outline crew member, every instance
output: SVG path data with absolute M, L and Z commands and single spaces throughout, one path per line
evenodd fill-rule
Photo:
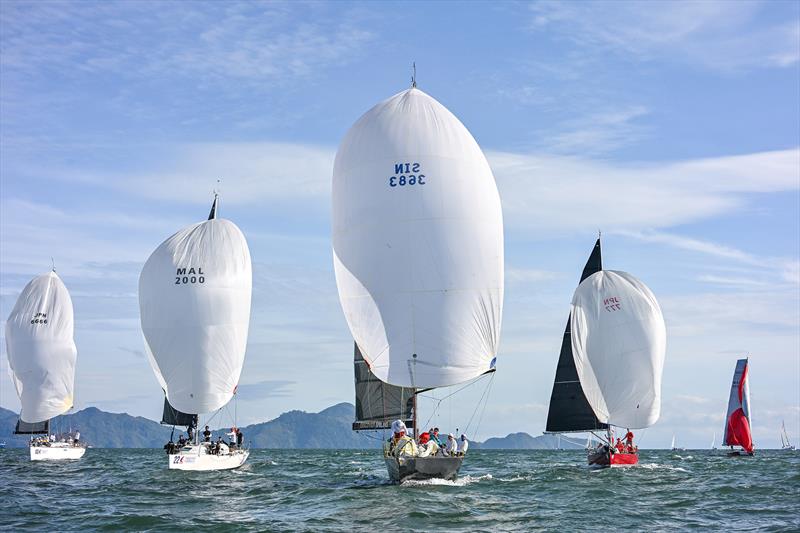
M 402 420 L 395 420 L 392 424 L 391 428 L 393 433 L 392 437 L 388 440 L 388 455 L 392 455 L 396 457 L 405 456 L 417 456 L 417 449 L 415 441 L 406 434 L 406 427 Z
M 466 437 L 465 434 L 461 434 L 460 439 L 458 444 L 457 455 L 460 456 L 465 456 L 467 452 L 469 446 L 469 442 Z
M 206 425 L 204 431 L 203 430 L 204 441 L 206 442 L 210 442 L 211 440 L 211 432 L 208 425 Z

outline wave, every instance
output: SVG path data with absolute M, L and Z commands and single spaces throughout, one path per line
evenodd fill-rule
M 402 483 L 402 486 L 447 486 L 460 487 L 486 480 L 492 480 L 493 476 L 490 474 L 480 475 L 475 477 L 468 475 L 460 477 L 455 480 L 434 479 L 420 480 L 407 480 Z

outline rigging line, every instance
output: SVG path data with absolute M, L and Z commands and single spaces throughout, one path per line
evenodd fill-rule
M 484 416 L 493 384 L 494 378 L 494 374 L 491 379 L 487 388 L 486 397 L 481 414 L 476 425 L 474 434 L 476 435 L 476 440 L 483 417 Z
M 482 401 L 486 394 L 489 387 L 493 381 L 494 377 L 494 373 L 492 373 L 492 378 L 487 385 L 482 394 L 477 404 L 475 409 L 472 414 L 465 429 L 465 433 L 468 432 L 477 411 L 480 407 Z M 482 376 L 487 374 L 483 374 Z

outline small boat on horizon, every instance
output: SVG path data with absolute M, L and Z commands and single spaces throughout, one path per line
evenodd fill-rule
M 786 430 L 784 421 L 782 421 L 781 428 L 781 434 L 780 432 L 781 440 L 781 451 L 794 451 L 795 447 L 790 443 Z
M 749 357 L 737 361 L 732 381 L 726 417 L 726 424 L 724 430 L 723 445 L 731 447 L 728 456 L 753 456 L 755 452 L 755 447 L 752 440 L 750 410 L 749 379 L 748 373 L 749 367 Z M 741 448 L 735 451 L 735 445 Z
M 251 307 L 252 275 L 251 258 L 245 236 L 233 222 L 218 217 L 218 196 L 216 192 L 208 219 L 185 227 L 164 241 L 150 256 L 143 267 L 139 281 L 139 297 L 141 324 L 148 359 L 165 395 L 162 423 L 186 426 L 192 438 L 178 446 L 167 443 L 168 469 L 203 471 L 238 468 L 248 459 L 249 451 L 233 436 L 230 442 L 200 442 L 198 415 L 221 410 L 235 395 L 245 356 Z
M 666 332 L 662 313 L 653 293 L 642 282 L 626 272 L 603 270 L 600 238 L 598 238 L 582 273 L 579 285 L 573 297 L 570 314 L 564 334 L 551 397 L 545 433 L 590 432 L 601 442 L 587 451 L 587 462 L 592 467 L 632 466 L 638 463 L 638 449 L 632 443 L 633 434 L 629 430 L 649 427 L 656 422 L 660 414 L 660 390 L 666 343 Z M 626 445 L 614 441 L 613 427 L 626 428 Z M 605 437 L 595 433 L 605 430 Z
M 671 451 L 685 451 L 685 448 L 677 447 L 676 444 L 676 438 L 674 434 L 673 434 L 672 438 L 671 447 Z
M 7 354 L 12 377 L 21 405 L 19 418 L 13 433 L 17 435 L 30 435 L 29 451 L 31 461 L 48 460 L 79 459 L 85 454 L 86 447 L 79 439 L 79 433 L 59 436 L 50 434 L 51 419 L 68 411 L 73 407 L 75 369 L 77 350 L 74 340 L 74 315 L 71 296 L 54 268 L 51 272 L 34 278 L 23 289 L 7 320 L 5 330 Z

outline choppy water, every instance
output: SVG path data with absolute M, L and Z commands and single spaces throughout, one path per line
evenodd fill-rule
M 259 531 L 458 530 L 467 531 L 598 530 L 653 530 L 682 529 L 799 531 L 800 527 L 800 451 L 793 454 L 762 450 L 756 458 L 729 458 L 706 451 L 642 451 L 640 466 L 624 469 L 588 470 L 583 451 L 471 451 L 458 481 L 411 482 L 400 486 L 390 485 L 379 452 L 365 451 L 281 450 L 255 450 L 245 466 L 236 471 L 195 473 L 166 470 L 166 456 L 159 450 L 89 449 L 82 461 L 32 464 L 26 450 L 0 449 L 0 528 L 4 530 L 80 530 L 223 531 L 246 530 Z

